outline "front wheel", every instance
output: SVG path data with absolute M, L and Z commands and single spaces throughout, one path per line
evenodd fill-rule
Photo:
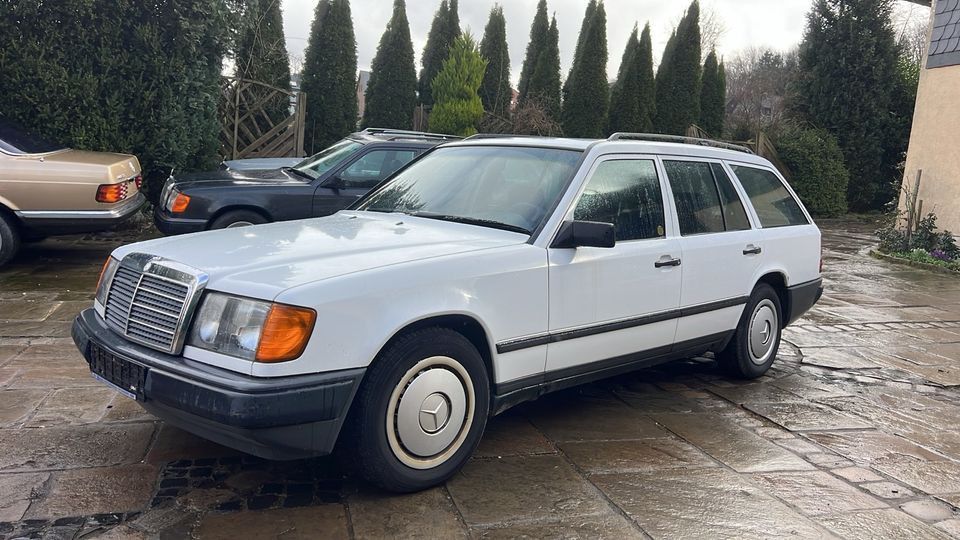
M 401 336 L 380 355 L 368 372 L 357 397 L 350 444 L 354 446 L 361 474 L 369 481 L 391 491 L 400 492 L 417 491 L 442 483 L 454 474 L 470 457 L 480 440 L 489 410 L 489 385 L 486 367 L 478 351 L 465 337 L 451 330 L 440 328 L 428 328 Z
M 727 347 L 717 355 L 719 366 L 729 374 L 740 378 L 753 379 L 762 376 L 773 364 L 781 340 L 782 324 L 782 311 L 779 296 L 769 284 L 759 283 L 751 295 L 734 335 Z
M 266 223 L 269 221 L 259 213 L 249 210 L 233 210 L 225 213 L 215 219 L 210 225 L 210 229 L 219 229 L 243 227 Z

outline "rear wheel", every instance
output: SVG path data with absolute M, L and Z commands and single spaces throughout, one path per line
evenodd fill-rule
M 476 348 L 463 336 L 453 331 L 440 328 L 427 328 L 400 337 L 383 352 L 368 371 L 355 404 L 356 409 L 351 417 L 353 432 L 347 434 L 359 463 L 359 471 L 369 481 L 391 491 L 402 492 L 418 491 L 444 482 L 464 464 L 476 448 L 484 429 L 489 409 L 489 385 L 485 365 Z
M 740 378 L 752 379 L 763 375 L 773 363 L 780 343 L 782 329 L 781 306 L 778 294 L 769 284 L 759 283 L 751 295 L 737 328 L 736 333 L 726 348 L 717 355 L 719 365 L 727 373 Z
M 210 229 L 219 229 L 241 227 L 266 223 L 269 221 L 259 213 L 249 210 L 236 210 L 227 212 L 214 219 L 210 226 Z
M 12 259 L 18 251 L 20 246 L 20 235 L 16 223 L 12 221 L 12 218 L 0 213 L 0 266 L 4 265 Z

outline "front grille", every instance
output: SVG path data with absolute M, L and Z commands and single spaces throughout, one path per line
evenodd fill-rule
M 167 352 L 176 352 L 178 339 L 193 292 L 194 278 L 179 271 L 149 263 L 143 266 L 144 270 L 139 269 L 135 258 L 129 265 L 126 260 L 118 268 L 109 289 L 104 312 L 104 319 L 110 327 L 134 341 Z M 172 274 L 192 281 L 187 282 L 160 274 Z

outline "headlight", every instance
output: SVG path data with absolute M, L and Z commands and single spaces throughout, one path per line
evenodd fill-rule
M 192 325 L 187 343 L 192 346 L 252 361 L 269 362 L 279 362 L 295 359 L 301 355 L 312 332 L 316 316 L 314 310 L 232 296 L 222 293 L 210 292 L 205 295 L 202 305 Z
M 190 201 L 190 197 L 182 193 L 174 187 L 170 187 L 163 207 L 169 212 L 176 214 L 185 212 L 189 205 Z
M 98 303 L 102 306 L 106 305 L 107 296 L 110 284 L 112 281 L 119 265 L 119 261 L 111 256 L 110 256 L 104 264 L 101 271 L 97 286 L 95 298 Z

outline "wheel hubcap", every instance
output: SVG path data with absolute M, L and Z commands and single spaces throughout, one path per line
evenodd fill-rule
M 473 420 L 474 402 L 473 385 L 464 367 L 450 357 L 438 356 L 420 361 L 403 376 L 391 396 L 387 411 L 386 426 L 389 444 L 396 457 L 406 465 L 418 469 L 432 468 L 446 461 L 462 446 Z
M 776 307 L 769 299 L 765 299 L 756 306 L 752 315 L 750 324 L 749 347 L 752 361 L 759 365 L 766 363 L 775 352 L 774 348 L 779 327 L 778 317 Z
M 251 226 L 254 224 L 248 221 L 237 221 L 227 225 L 226 229 L 227 228 L 233 228 Z

